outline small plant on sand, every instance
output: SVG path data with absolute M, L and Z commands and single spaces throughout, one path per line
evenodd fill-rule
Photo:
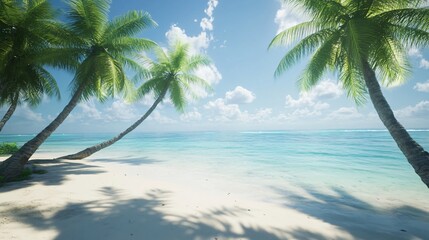
M 16 143 L 9 143 L 5 142 L 0 144 L 0 155 L 12 154 L 18 151 L 19 148 L 18 147 Z

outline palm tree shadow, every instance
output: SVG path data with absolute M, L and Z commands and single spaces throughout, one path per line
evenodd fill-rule
M 124 157 L 122 158 L 104 158 L 90 159 L 91 162 L 107 162 L 111 163 L 124 164 L 133 166 L 137 166 L 151 164 L 163 162 L 160 160 L 153 159 L 146 157 Z
M 267 229 L 242 223 L 235 226 L 224 220 L 226 216 L 240 217 L 244 213 L 236 209 L 223 208 L 213 209 L 190 216 L 183 216 L 167 213 L 166 209 L 174 207 L 170 205 L 169 198 L 170 193 L 159 189 L 153 190 L 144 197 L 126 200 L 117 199 L 120 193 L 111 188 L 103 188 L 99 190 L 107 197 L 103 199 L 79 203 L 69 203 L 64 208 L 56 210 L 54 214 L 44 214 L 37 210 L 29 208 L 25 210 L 14 210 L 13 218 L 17 221 L 24 223 L 38 230 L 55 230 L 58 234 L 55 239 L 164 239 L 186 240 L 211 239 L 257 239 L 272 240 L 287 239 L 285 230 L 279 229 Z M 238 226 L 239 231 L 235 230 Z
M 6 192 L 32 186 L 38 183 L 46 185 L 60 185 L 66 180 L 68 175 L 73 175 L 94 174 L 103 173 L 104 171 L 100 169 L 100 167 L 94 165 L 90 165 L 86 163 L 82 163 L 69 161 L 60 161 L 48 159 L 38 159 L 29 161 L 29 163 L 33 164 L 39 170 L 44 170 L 47 172 L 44 174 L 32 174 L 28 179 L 21 181 L 8 183 L 0 188 L 0 192 Z
M 301 194 L 297 194 L 288 190 L 278 189 L 274 189 L 281 195 L 284 200 L 284 205 L 321 220 L 336 226 L 349 233 L 357 239 L 427 239 L 429 232 L 429 211 L 406 205 L 390 208 L 380 208 L 371 203 L 360 199 L 340 188 L 332 188 L 334 194 L 329 194 L 310 188 L 304 188 L 309 197 L 305 197 Z

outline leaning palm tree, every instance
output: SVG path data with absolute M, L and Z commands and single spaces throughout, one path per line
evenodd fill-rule
M 124 131 L 111 139 L 85 149 L 77 153 L 61 157 L 58 159 L 83 159 L 113 144 L 121 139 L 140 125 L 155 109 L 160 102 L 168 95 L 172 103 L 179 112 L 183 112 L 186 103 L 187 95 L 198 97 L 192 91 L 192 86 L 204 87 L 205 89 L 210 90 L 210 85 L 203 79 L 195 75 L 195 71 L 202 66 L 210 64 L 210 60 L 206 56 L 198 54 L 196 55 L 189 55 L 188 50 L 188 46 L 177 41 L 171 48 L 169 52 L 165 53 L 163 49 L 157 47 L 155 50 L 156 62 L 150 59 L 145 57 L 145 65 L 147 70 L 143 75 L 148 79 L 138 90 L 138 96 L 141 97 L 151 92 L 155 93 L 156 99 L 152 105 L 142 117 Z
M 3 117 L 0 121 L 0 133 L 6 123 L 10 118 L 14 112 L 17 106 L 22 103 L 27 103 L 29 106 L 34 107 L 40 104 L 44 96 L 46 95 L 50 97 L 55 96 L 59 99 L 60 93 L 56 82 L 52 75 L 42 67 L 32 65 L 28 65 L 26 69 L 24 69 L 26 72 L 19 74 L 15 72 L 14 76 L 16 80 L 13 85 L 16 90 L 5 89 L 5 96 L 0 96 L 0 106 L 9 106 L 8 109 Z M 21 83 L 24 85 L 19 85 Z
M 420 5 L 425 1 L 417 0 L 328 0 L 324 1 L 314 0 L 289 0 L 289 2 L 301 7 L 312 19 L 285 30 L 278 34 L 271 42 L 269 46 L 286 45 L 298 41 L 295 46 L 291 48 L 281 60 L 276 70 L 275 75 L 281 74 L 303 57 L 310 53 L 314 52 L 299 81 L 299 85 L 303 90 L 307 90 L 316 85 L 326 71 L 330 70 L 338 73 L 339 79 L 348 96 L 355 100 L 358 105 L 364 103 L 367 92 L 370 98 L 381 120 L 386 127 L 398 146 L 423 182 L 429 187 L 429 154 L 419 144 L 415 142 L 404 128 L 396 119 L 388 103 L 382 94 L 377 76 L 383 85 L 390 86 L 402 83 L 405 79 L 410 67 L 406 56 L 408 47 L 423 47 L 429 45 L 429 9 Z
M 19 103 L 26 102 L 31 106 L 39 105 L 44 95 L 59 97 L 59 91 L 55 80 L 52 76 L 37 59 L 44 49 L 55 42 L 55 34 L 58 30 L 59 24 L 54 21 L 55 13 L 49 4 L 47 0 L 19 1 L 9 1 L 3 0 L 0 6 L 0 29 L 1 33 L 0 44 L 0 106 L 10 106 L 0 122 L 0 131 L 12 115 Z
M 132 37 L 147 27 L 156 25 L 149 14 L 137 11 L 133 11 L 109 21 L 108 18 L 109 0 L 73 0 L 69 2 L 68 21 L 68 27 L 63 31 L 64 37 L 61 54 L 67 56 L 72 60 L 77 58 L 81 61 L 75 72 L 74 78 L 72 82 L 72 90 L 73 94 L 69 102 L 54 120 L 44 129 L 32 139 L 23 145 L 20 150 L 0 164 L 0 173 L 7 181 L 19 175 L 25 164 L 38 148 L 55 130 L 66 118 L 79 102 L 93 96 L 102 101 L 127 89 L 128 83 L 125 73 L 125 67 L 141 70 L 139 66 L 130 56 L 135 52 L 147 50 L 156 44 L 146 39 Z M 68 62 L 59 62 L 50 57 L 41 58 L 43 62 L 55 66 L 61 66 Z M 46 56 L 53 56 L 59 52 L 54 51 Z

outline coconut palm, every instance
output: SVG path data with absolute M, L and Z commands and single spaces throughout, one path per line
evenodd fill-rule
M 398 146 L 423 182 L 429 187 L 429 154 L 417 143 L 413 140 L 405 129 L 396 119 L 388 103 L 382 94 L 378 80 L 386 87 L 403 83 L 410 68 L 407 57 L 407 48 L 412 47 L 423 47 L 429 44 L 429 9 L 420 5 L 425 1 L 415 0 L 328 0 L 324 1 L 314 0 L 290 0 L 289 2 L 301 7 L 312 19 L 280 32 L 272 41 L 270 47 L 280 45 L 286 45 L 296 42 L 296 45 L 291 48 L 281 60 L 275 72 L 277 76 L 282 73 L 309 53 L 313 53 L 299 81 L 299 85 L 303 90 L 307 90 L 316 85 L 326 71 L 332 71 L 338 73 L 339 80 L 349 96 L 359 104 L 364 103 L 368 92 L 373 104 L 381 120 L 386 127 Z
M 127 89 L 129 85 L 125 73 L 126 66 L 137 71 L 141 68 L 130 56 L 136 52 L 146 50 L 156 44 L 146 39 L 133 37 L 145 28 L 156 25 L 148 13 L 137 11 L 132 11 L 110 21 L 108 19 L 108 14 L 110 2 L 106 0 L 73 0 L 68 2 L 70 9 L 68 13 L 68 27 L 61 33 L 65 35 L 61 54 L 67 56 L 72 60 L 77 58 L 81 61 L 76 70 L 72 85 L 72 96 L 69 102 L 54 120 L 36 136 L 22 146 L 19 150 L 0 165 L 0 175 L 9 180 L 19 175 L 24 165 L 39 147 L 67 117 L 79 101 L 95 96 L 102 101 Z M 52 51 L 48 56 L 42 59 L 44 63 L 60 67 L 69 63 L 59 62 L 52 58 L 59 51 Z
M 4 0 L 0 6 L 0 30 L 2 34 L 0 40 L 0 106 L 10 106 L 0 122 L 0 131 L 12 115 L 19 103 L 25 102 L 32 106 L 38 105 L 41 101 L 44 95 L 60 97 L 59 91 L 55 80 L 44 67 L 42 62 L 38 61 L 38 56 L 54 42 L 55 34 L 58 30 L 59 24 L 54 21 L 55 13 L 49 4 L 47 0 L 19 1 L 8 1 Z
M 199 67 L 210 64 L 209 60 L 206 56 L 198 54 L 192 56 L 188 52 L 188 45 L 177 42 L 171 46 L 171 50 L 166 53 L 160 48 L 155 49 L 156 62 L 145 57 L 145 65 L 147 70 L 144 76 L 149 79 L 138 89 L 139 96 L 142 97 L 148 93 L 153 92 L 156 98 L 154 102 L 144 115 L 124 131 L 111 139 L 85 149 L 77 153 L 61 157 L 58 159 L 83 159 L 113 144 L 121 139 L 127 134 L 136 128 L 153 112 L 159 103 L 168 95 L 175 108 L 180 112 L 183 112 L 186 102 L 187 96 L 197 97 L 192 90 L 192 86 L 204 87 L 205 89 L 210 90 L 210 85 L 203 79 L 194 74 Z

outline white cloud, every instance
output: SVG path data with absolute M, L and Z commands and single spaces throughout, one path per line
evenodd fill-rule
M 423 58 L 420 60 L 420 64 L 419 66 L 420 68 L 429 69 L 429 61 Z
M 202 30 L 198 35 L 194 36 L 188 36 L 185 31 L 176 25 L 172 25 L 169 30 L 165 34 L 169 43 L 173 43 L 176 41 L 180 41 L 189 45 L 189 52 L 191 55 L 205 53 L 214 37 L 207 32 L 213 30 L 213 20 L 214 22 L 213 14 L 215 9 L 218 4 L 218 0 L 209 0 L 207 8 L 203 11 L 206 13 L 207 17 L 203 18 L 200 23 Z M 219 83 L 222 78 L 221 74 L 215 65 L 216 64 L 209 64 L 211 65 L 201 67 L 194 72 L 199 77 L 205 80 L 212 86 Z M 204 98 L 210 95 L 205 89 L 198 86 L 192 86 L 192 90 L 198 98 Z M 193 100 L 190 96 L 187 101 L 191 101 Z
M 197 108 L 194 108 L 193 111 L 187 112 L 183 114 L 180 116 L 180 120 L 185 122 L 189 122 L 201 120 L 202 116 L 200 112 L 199 112 Z
M 254 101 L 255 97 L 255 95 L 250 91 L 240 86 L 237 86 L 234 90 L 226 92 L 225 97 L 226 102 L 228 103 L 237 104 L 246 103 L 250 103 Z
M 123 121 L 136 120 L 139 116 L 136 112 L 136 111 L 133 106 L 125 102 L 121 99 L 115 99 L 111 106 L 106 110 L 107 114 L 106 115 L 108 120 L 115 121 Z
M 241 112 L 239 105 L 235 104 L 226 104 L 224 100 L 225 99 L 219 98 L 215 100 L 209 102 L 203 107 L 210 110 L 211 109 L 216 111 L 219 116 L 219 120 L 225 121 L 233 119 L 239 119 Z
M 175 123 L 176 121 L 168 117 L 163 115 L 157 110 L 155 110 L 148 118 L 148 120 L 150 120 L 163 124 L 168 124 Z
M 422 101 L 413 106 L 409 106 L 399 110 L 393 112 L 399 117 L 429 117 L 429 101 Z
M 22 119 L 28 120 L 34 122 L 43 122 L 45 121 L 41 113 L 33 112 L 35 111 L 31 110 L 29 106 L 25 103 L 19 106 L 18 106 L 14 114 L 14 116 L 24 118 Z
M 251 118 L 249 119 L 255 121 L 259 122 L 270 119 L 270 118 L 272 114 L 272 108 L 265 108 L 261 109 L 258 109 L 256 113 L 250 116 Z
M 207 34 L 206 32 L 202 32 L 196 36 L 188 36 L 185 31 L 179 27 L 175 25 L 172 25 L 169 30 L 165 34 L 169 43 L 171 44 L 177 41 L 180 41 L 184 43 L 189 44 L 189 51 L 191 55 L 201 53 L 205 51 L 209 46 L 211 39 Z
M 423 83 L 418 83 L 414 86 L 414 90 L 415 89 L 420 92 L 429 92 L 429 80 Z
M 297 7 L 292 6 L 289 4 L 285 3 L 281 3 L 281 7 L 280 8 L 276 13 L 275 19 L 274 21 L 278 26 L 277 34 L 284 30 L 291 27 L 296 25 L 309 19 L 310 18 L 306 17 L 302 10 L 301 10 Z
M 352 107 L 342 107 L 330 113 L 327 118 L 329 119 L 338 120 L 347 120 L 359 118 L 363 116 L 362 114 L 358 112 L 356 108 Z
M 419 49 L 414 47 L 413 47 L 408 50 L 408 55 L 416 58 L 420 59 L 419 68 L 429 69 L 429 61 L 423 57 L 423 55 Z
M 144 107 L 148 107 L 152 106 L 155 101 L 155 96 L 153 92 L 150 92 L 146 94 L 137 102 L 141 105 L 146 106 Z
M 300 92 L 299 97 L 295 99 L 291 95 L 287 95 L 285 103 L 286 108 L 290 110 L 286 113 L 279 115 L 279 120 L 295 120 L 302 119 L 307 117 L 316 116 L 321 116 L 324 110 L 329 109 L 330 105 L 325 101 L 338 98 L 344 93 L 340 85 L 328 80 L 324 80 L 314 87 L 309 91 L 305 92 Z
M 246 111 L 241 110 L 239 104 L 230 104 L 226 103 L 226 99 L 221 98 L 216 99 L 216 100 L 208 102 L 204 107 L 206 109 L 212 111 L 212 115 L 209 119 L 209 121 L 226 122 L 236 121 L 239 122 L 250 122 L 252 123 L 257 122 L 261 122 L 266 121 L 270 119 L 272 114 L 272 108 L 267 108 L 257 109 L 255 113 L 250 113 Z
M 203 11 L 206 13 L 207 17 L 203 18 L 200 23 L 200 25 L 203 31 L 209 30 L 210 31 L 214 30 L 213 29 L 213 23 L 214 19 L 213 14 L 214 10 L 218 4 L 218 0 L 209 0 L 208 5 L 208 7 Z
M 419 49 L 414 47 L 410 48 L 408 51 L 408 55 L 413 57 L 422 58 L 423 56 Z
M 214 85 L 219 83 L 222 78 L 222 75 L 214 64 L 210 64 L 212 65 L 204 66 L 203 66 L 199 68 L 195 71 L 195 75 L 207 81 L 210 85 Z
M 328 108 L 329 104 L 322 102 L 322 100 L 336 99 L 342 95 L 343 91 L 340 85 L 328 80 L 324 80 L 307 92 L 300 92 L 299 98 L 295 99 L 289 95 L 286 96 L 286 107 L 291 108 L 314 107 L 320 110 Z
M 81 110 L 81 114 L 79 115 L 75 115 L 76 119 L 81 118 L 88 118 L 96 120 L 102 119 L 102 113 L 96 108 L 95 104 L 94 99 L 90 99 L 90 100 L 78 103 L 78 105 L 77 107 Z

